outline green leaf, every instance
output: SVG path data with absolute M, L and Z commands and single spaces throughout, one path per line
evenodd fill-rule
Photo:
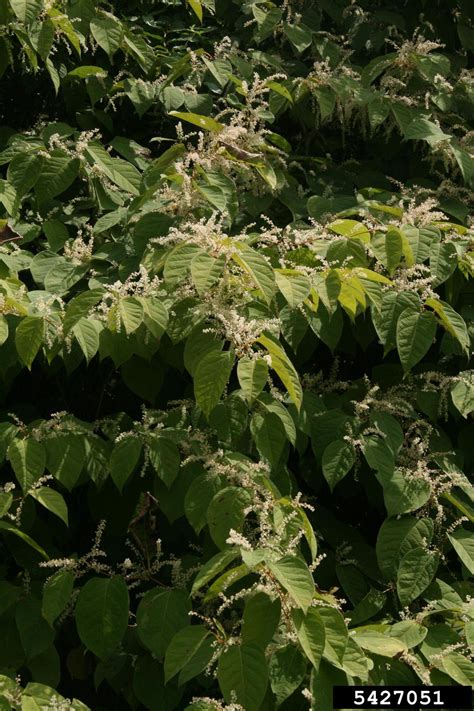
M 166 308 L 157 297 L 150 296 L 150 297 L 140 299 L 144 309 L 143 323 L 156 339 L 160 339 L 165 331 L 168 324 L 169 315 Z
M 189 625 L 190 620 L 189 616 L 190 606 L 188 595 L 185 591 L 177 589 L 164 589 L 156 588 L 146 593 L 139 603 L 136 616 L 138 637 L 145 647 L 150 650 L 155 657 L 159 658 L 163 657 L 169 644 L 176 633 Z
M 33 362 L 43 342 L 44 334 L 44 322 L 42 318 L 32 317 L 26 316 L 18 325 L 15 332 L 15 343 L 18 354 L 21 360 L 30 371 Z
M 9 332 L 9 328 L 8 323 L 3 314 L 0 314 L 0 346 L 4 344 L 8 338 Z
M 325 449 L 322 456 L 322 467 L 324 476 L 329 485 L 331 492 L 337 484 L 344 478 L 354 465 L 356 458 L 354 448 L 351 444 L 342 440 L 333 440 Z
M 417 519 L 411 516 L 394 516 L 385 520 L 379 530 L 376 543 L 376 552 L 378 565 L 385 579 L 392 580 L 396 579 L 399 562 L 405 553 L 413 547 L 419 546 L 424 538 L 429 545 L 433 533 L 430 519 Z
M 243 614 L 241 634 L 242 642 L 246 644 L 251 643 L 259 644 L 263 649 L 270 643 L 276 631 L 280 621 L 281 609 L 280 601 L 278 598 L 272 599 L 265 593 L 261 592 L 257 592 L 247 599 Z
M 44 441 L 47 453 L 47 468 L 60 483 L 70 490 L 75 486 L 84 466 L 85 451 L 83 435 L 65 434 L 58 433 Z
M 466 324 L 464 320 L 450 305 L 443 301 L 436 299 L 428 298 L 424 304 L 431 307 L 437 315 L 441 323 L 448 333 L 454 337 L 460 344 L 463 350 L 468 354 L 469 352 L 470 340 Z
M 119 491 L 122 492 L 124 486 L 135 469 L 139 461 L 142 450 L 143 444 L 141 439 L 136 437 L 125 437 L 115 444 L 110 459 L 110 469 L 112 478 Z
M 272 691 L 275 696 L 278 705 L 282 704 L 300 685 L 306 674 L 307 662 L 297 647 L 293 644 L 288 644 L 283 647 L 278 648 L 271 656 L 269 664 L 269 678 Z
M 90 30 L 92 35 L 97 43 L 107 54 L 110 60 L 121 45 L 123 38 L 123 27 L 119 20 L 110 14 L 105 15 L 91 19 L 90 26 Z
M 29 595 L 16 606 L 15 615 L 16 623 L 24 652 L 28 661 L 45 651 L 50 647 L 54 639 L 54 632 L 41 615 L 41 605 L 38 599 Z
M 453 533 L 448 534 L 448 538 L 457 554 L 462 562 L 473 576 L 474 574 L 474 534 L 466 529 L 461 527 L 456 529 Z
M 425 118 L 415 118 L 408 126 L 405 132 L 405 138 L 415 140 L 426 140 L 432 147 L 436 146 L 439 142 L 450 139 L 451 135 L 445 133 L 433 122 Z
M 302 559 L 289 555 L 287 555 L 274 562 L 270 560 L 267 564 L 271 572 L 280 584 L 290 595 L 299 608 L 306 612 L 310 606 L 314 595 L 314 584 L 312 576 L 307 566 Z
M 141 181 L 141 176 L 138 170 L 129 162 L 119 158 L 111 157 L 105 148 L 97 142 L 89 142 L 85 154 L 92 165 L 96 165 L 113 183 L 126 192 L 134 195 L 138 195 Z
M 250 504 L 251 500 L 249 493 L 243 489 L 235 486 L 229 486 L 221 490 L 212 498 L 207 511 L 207 520 L 211 537 L 219 548 L 223 549 L 228 545 L 226 541 L 229 535 L 230 529 L 241 532 L 244 524 L 245 516 L 244 510 Z
M 213 654 L 212 643 L 209 630 L 203 625 L 195 625 L 186 627 L 176 633 L 170 643 L 166 651 L 164 663 L 165 684 L 180 671 L 183 676 L 180 680 L 181 684 L 203 671 L 209 662 Z
M 224 268 L 224 260 L 222 257 L 217 259 L 204 252 L 195 255 L 192 259 L 190 267 L 191 275 L 193 281 L 199 294 L 203 295 L 217 282 Z
M 34 153 L 21 153 L 14 156 L 8 167 L 7 176 L 8 181 L 12 184 L 19 198 L 25 195 L 36 183 L 39 179 L 44 159 L 40 156 Z
M 404 556 L 400 562 L 397 575 L 397 592 L 401 605 L 405 607 L 415 600 L 428 587 L 435 575 L 437 570 L 439 561 L 437 555 L 420 547 L 412 549 Z
M 235 549 L 228 549 L 220 552 L 213 556 L 203 565 L 195 579 L 191 590 L 191 594 L 195 593 L 221 572 L 231 562 L 239 556 L 239 551 Z
M 121 322 L 127 335 L 129 335 L 135 331 L 142 323 L 144 316 L 144 308 L 142 303 L 135 297 L 126 297 L 119 300 L 118 305 L 118 310 Z
M 300 409 L 303 395 L 301 386 L 297 372 L 282 346 L 273 336 L 266 334 L 259 337 L 257 341 L 266 348 L 271 358 L 271 368 L 275 371 L 285 387 L 290 397 L 298 410 Z
M 129 614 L 129 596 L 126 584 L 121 577 L 116 576 L 104 579 L 95 577 L 89 580 L 81 590 L 77 601 L 75 616 L 77 629 L 80 639 L 86 647 L 101 659 L 107 659 L 116 649 L 120 643 L 127 629 Z
M 474 663 L 460 653 L 450 653 L 442 658 L 442 668 L 454 681 L 461 685 L 467 686 L 472 688 L 474 684 Z
M 207 417 L 218 403 L 227 384 L 234 364 L 234 353 L 231 351 L 219 352 L 211 351 L 204 356 L 198 363 L 195 369 L 194 378 L 194 391 L 197 403 Z
M 338 610 L 332 607 L 320 607 L 318 611 L 323 621 L 325 632 L 325 644 L 322 657 L 339 667 L 342 662 L 348 641 L 348 630 L 342 615 Z
M 268 462 L 272 467 L 276 468 L 280 462 L 285 449 L 287 438 L 284 427 L 280 419 L 276 413 L 270 412 L 263 414 L 256 412 L 253 416 L 250 425 L 250 431 L 258 451 L 260 457 Z
M 397 514 L 408 513 L 416 510 L 420 508 L 427 502 L 430 497 L 432 492 L 430 482 L 422 478 L 406 478 L 400 470 L 395 470 L 391 476 L 387 480 L 382 481 L 385 505 L 389 516 Z
M 63 496 L 58 492 L 48 487 L 41 487 L 31 490 L 29 494 L 43 506 L 58 517 L 68 526 L 68 511 L 66 503 Z
M 292 24 L 284 23 L 283 28 L 284 33 L 299 54 L 300 53 L 312 45 L 312 35 L 311 28 L 301 24 Z
M 467 380 L 467 376 L 465 378 L 458 381 L 451 389 L 451 397 L 454 405 L 465 419 L 470 413 L 474 411 L 474 380 L 471 376 L 469 383 Z
M 275 270 L 275 277 L 276 283 L 280 291 L 283 295 L 291 308 L 295 308 L 301 304 L 309 295 L 311 288 L 311 282 L 306 276 L 294 270 L 288 269 Z
M 9 0 L 11 8 L 20 22 L 27 24 L 31 24 L 40 15 L 43 4 L 42 0 Z
M 239 359 L 237 367 L 237 373 L 238 379 L 247 403 L 251 406 L 266 385 L 268 378 L 268 366 L 265 360 L 258 358 L 252 358 L 245 356 Z
M 362 628 L 354 630 L 354 641 L 363 649 L 374 654 L 386 657 L 393 657 L 406 652 L 406 645 L 401 641 L 374 630 Z
M 255 285 L 262 293 L 266 302 L 270 304 L 276 291 L 275 275 L 272 268 L 264 256 L 244 243 L 238 243 L 239 250 L 232 255 L 232 259 L 248 274 Z
M 293 610 L 292 617 L 296 630 L 299 642 L 304 652 L 315 669 L 319 668 L 320 661 L 325 647 L 325 629 L 323 621 L 317 609 L 311 606 L 305 615 L 304 613 L 300 610 Z
M 7 521 L 0 521 L 0 531 L 2 530 L 11 533 L 15 535 L 21 539 L 26 543 L 33 548 L 38 552 L 46 559 L 49 557 L 45 550 L 41 547 L 28 535 Z
M 206 515 L 209 504 L 212 499 L 218 492 L 221 487 L 220 479 L 210 473 L 205 473 L 195 478 L 189 487 L 186 493 L 184 503 L 184 508 L 187 519 L 198 535 L 207 523 Z
M 247 711 L 258 711 L 265 695 L 268 681 L 268 668 L 264 652 L 257 644 L 243 644 L 239 646 L 235 645 L 230 647 L 220 656 L 217 674 L 218 682 L 224 698 L 227 703 L 235 701 Z
M 56 149 L 49 152 L 49 158 L 45 159 L 41 171 L 39 178 L 36 182 L 34 187 L 37 198 L 40 203 L 45 203 L 68 189 L 77 177 L 79 171 L 80 163 L 77 158 L 71 158 L 61 150 Z
M 407 307 L 400 315 L 397 322 L 396 333 L 397 348 L 402 365 L 405 372 L 409 370 L 421 360 L 425 356 L 431 345 L 434 339 L 436 331 L 436 320 L 434 316 L 431 312 L 420 312 Z
M 181 461 L 179 451 L 177 446 L 170 438 L 164 437 L 153 438 L 148 445 L 149 460 L 151 464 L 160 478 L 166 485 L 169 488 L 176 478 L 179 471 Z
M 174 117 L 180 120 L 183 120 L 197 126 L 202 129 L 212 132 L 219 133 L 224 127 L 224 125 L 216 121 L 210 117 L 188 112 L 184 112 L 170 111 L 169 114 Z
M 87 363 L 95 356 L 99 348 L 100 338 L 99 340 L 100 327 L 99 323 L 94 319 L 82 317 L 72 326 L 72 331 L 86 359 Z
M 71 570 L 64 569 L 56 572 L 46 581 L 43 588 L 42 605 L 42 615 L 52 627 L 55 621 L 65 609 L 71 597 L 74 585 L 75 575 Z
M 14 439 L 9 446 L 7 452 L 7 457 L 12 467 L 16 477 L 21 486 L 25 494 L 31 487 L 44 473 L 46 462 L 46 452 L 43 444 L 33 439 Z

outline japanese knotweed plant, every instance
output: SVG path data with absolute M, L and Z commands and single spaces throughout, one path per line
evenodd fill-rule
M 474 96 L 470 52 L 474 46 L 474 17 L 469 2 L 373 2 L 186 0 L 94 3 L 89 0 L 9 0 L 0 5 L 0 399 L 0 708 L 180 711 L 331 711 L 333 685 L 474 684 L 474 524 L 473 451 L 474 236 L 472 222 Z

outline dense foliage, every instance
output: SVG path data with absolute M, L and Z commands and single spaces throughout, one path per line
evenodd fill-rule
M 474 375 L 469 365 L 474 335 L 474 238 L 469 219 L 474 181 L 474 6 L 467 0 L 244 0 L 132 0 L 117 4 L 89 0 L 0 0 L 0 399 L 0 635 L 0 709 L 142 709 L 330 711 L 333 684 L 474 684 L 474 552 L 473 425 Z

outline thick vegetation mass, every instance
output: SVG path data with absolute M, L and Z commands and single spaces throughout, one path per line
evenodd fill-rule
M 474 684 L 474 487 L 474 371 L 470 370 L 474 331 L 474 239 L 470 219 L 474 169 L 474 5 L 468 0 L 129 0 L 119 3 L 85 0 L 0 0 L 0 641 L 0 709 L 252 711 L 330 711 L 332 685 Z

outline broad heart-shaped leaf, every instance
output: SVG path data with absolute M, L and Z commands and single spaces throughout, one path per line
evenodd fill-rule
M 452 652 L 442 658 L 442 669 L 456 682 L 461 685 L 473 687 L 474 683 L 474 663 L 461 653 Z
M 253 415 L 250 426 L 251 434 L 261 458 L 269 462 L 272 467 L 277 467 L 283 454 L 287 438 L 284 427 L 278 415 L 273 412 L 268 412 L 264 414 L 257 412 Z
M 77 600 L 75 618 L 79 636 L 84 645 L 100 659 L 107 659 L 115 650 L 120 643 L 127 629 L 129 614 L 129 596 L 126 584 L 120 576 L 108 578 L 92 578 L 82 588 Z
M 239 359 L 237 367 L 237 376 L 245 398 L 248 404 L 252 405 L 267 383 L 268 377 L 268 366 L 265 360 L 258 358 L 250 358 L 246 356 Z
M 98 350 L 100 341 L 99 337 L 100 329 L 99 321 L 91 318 L 82 317 L 72 326 L 72 331 L 88 363 L 96 354 Z
M 41 615 L 41 602 L 35 597 L 29 595 L 16 606 L 15 615 L 16 623 L 25 655 L 28 661 L 45 651 L 51 646 L 55 636 L 54 632 Z
M 30 491 L 30 495 L 35 499 L 43 506 L 58 517 L 68 526 L 68 511 L 66 503 L 63 496 L 58 492 L 48 487 L 40 487 Z
M 177 445 L 169 438 L 165 436 L 154 438 L 149 442 L 148 447 L 149 460 L 158 475 L 169 488 L 176 478 L 180 465 L 180 456 Z
M 398 566 L 401 559 L 408 551 L 421 545 L 424 540 L 427 544 L 431 543 L 433 532 L 433 524 L 431 519 L 425 518 L 419 519 L 408 516 L 394 516 L 386 519 L 379 530 L 376 543 L 376 552 L 378 565 L 383 575 L 386 580 L 396 580 Z
M 228 382 L 234 363 L 234 355 L 233 351 L 226 351 L 222 352 L 210 351 L 198 362 L 194 374 L 194 391 L 197 403 L 207 417 L 219 401 L 224 390 Z
M 299 610 L 293 610 L 292 617 L 296 630 L 299 642 L 304 652 L 315 669 L 319 669 L 319 665 L 325 646 L 325 629 L 323 621 L 318 611 L 315 607 L 310 607 L 306 614 Z
M 48 559 L 48 555 L 45 550 L 41 547 L 28 535 L 16 527 L 8 521 L 0 521 L 0 531 L 3 531 L 11 533 L 18 537 L 38 552 L 46 559 Z
M 214 119 L 210 117 L 190 112 L 184 112 L 170 111 L 169 114 L 175 118 L 185 121 L 208 131 L 218 133 L 224 128 L 224 125 L 218 122 Z
M 97 43 L 107 54 L 111 59 L 122 43 L 123 35 L 123 29 L 122 25 L 116 18 L 108 14 L 103 16 L 92 19 L 90 23 L 90 30 L 92 35 Z
M 225 260 L 223 257 L 215 258 L 203 251 L 198 253 L 192 258 L 190 267 L 191 275 L 193 281 L 199 294 L 205 294 L 218 280 L 224 268 Z
M 115 445 L 110 458 L 110 469 L 112 478 L 120 493 L 137 465 L 141 454 L 143 445 L 142 440 L 138 437 L 129 436 L 119 440 Z
M 304 275 L 295 270 L 287 269 L 275 270 L 275 277 L 276 283 L 280 291 L 283 295 L 291 308 L 295 308 L 301 304 L 309 295 L 311 288 L 311 281 Z
M 152 653 L 156 658 L 162 658 L 171 640 L 178 631 L 189 625 L 190 620 L 189 616 L 190 606 L 188 595 L 185 591 L 178 589 L 152 589 L 141 600 L 137 610 L 137 633 L 141 641 Z
M 202 4 L 200 0 L 187 0 L 188 5 L 189 5 L 202 24 L 203 18 L 203 11 Z
M 388 515 L 391 516 L 398 514 L 407 513 L 414 511 L 422 507 L 428 500 L 431 494 L 431 487 L 429 482 L 422 478 L 413 478 L 409 479 L 399 470 L 395 470 L 389 478 L 382 478 L 379 470 L 379 475 L 383 488 L 384 500 Z
M 196 477 L 189 487 L 186 493 L 184 503 L 184 508 L 187 519 L 198 535 L 207 523 L 206 513 L 210 502 L 216 493 L 217 494 L 222 485 L 219 477 L 207 472 Z
M 251 500 L 250 494 L 242 488 L 234 486 L 230 486 L 223 489 L 214 496 L 209 505 L 207 512 L 207 520 L 211 536 L 218 547 L 222 549 L 228 546 L 226 542 L 231 528 L 238 532 L 242 530 L 245 518 L 244 510 L 250 504 Z
M 83 435 L 57 433 L 43 441 L 47 452 L 47 468 L 60 483 L 70 490 L 74 487 L 79 477 L 84 466 L 85 452 L 84 439 Z
M 276 561 L 269 561 L 267 564 L 272 574 L 280 584 L 291 596 L 300 609 L 306 612 L 310 606 L 314 595 L 314 581 L 306 563 L 299 557 L 287 555 Z
M 36 183 L 39 178 L 44 159 L 35 153 L 19 153 L 13 158 L 8 167 L 7 176 L 9 182 L 15 189 L 19 198 L 25 195 Z
M 281 604 L 279 598 L 271 599 L 266 593 L 258 592 L 247 599 L 244 610 L 241 634 L 243 643 L 255 643 L 265 648 L 271 641 L 280 621 L 281 609 Z
M 436 331 L 436 319 L 432 313 L 425 311 L 421 312 L 407 307 L 400 315 L 397 322 L 396 333 L 397 348 L 401 363 L 405 372 L 409 370 L 421 360 L 429 349 L 434 339 Z
M 276 287 L 274 271 L 263 255 L 244 243 L 238 243 L 239 250 L 232 255 L 233 260 L 248 274 L 255 285 L 262 293 L 266 302 L 270 304 L 276 291 Z
M 406 646 L 402 641 L 389 636 L 378 631 L 365 628 L 354 630 L 354 639 L 359 646 L 363 649 L 374 654 L 387 657 L 393 657 L 406 651 Z
M 451 389 L 451 397 L 454 405 L 465 419 L 470 413 L 474 411 L 474 379 L 471 373 L 470 377 L 466 375 L 463 379 L 459 380 Z
M 302 390 L 297 371 L 278 340 L 269 334 L 262 334 L 256 341 L 265 347 L 271 357 L 271 368 L 275 371 L 285 387 L 291 399 L 299 411 L 303 399 Z
M 258 711 L 265 695 L 268 681 L 268 668 L 264 652 L 261 647 L 255 644 L 243 644 L 229 647 L 219 658 L 217 677 L 224 698 L 227 703 L 236 701 L 247 711 Z
M 175 634 L 166 651 L 164 663 L 165 683 L 179 672 L 183 674 L 184 680 L 180 679 L 181 683 L 195 676 L 205 669 L 213 654 L 212 641 L 209 630 L 203 625 L 194 625 L 183 628 Z
M 355 454 L 354 447 L 349 443 L 342 440 L 334 440 L 325 449 L 322 456 L 322 467 L 324 476 L 332 492 L 336 484 L 343 479 L 355 463 Z
M 69 188 L 77 177 L 79 171 L 80 163 L 77 158 L 71 158 L 61 150 L 56 149 L 50 152 L 49 158 L 44 161 L 40 176 L 34 188 L 37 198 L 40 203 L 46 203 Z
M 448 534 L 448 538 L 460 559 L 472 575 L 474 575 L 474 534 L 466 529 L 461 527 L 456 529 L 452 534 Z
M 42 0 L 10 0 L 10 5 L 19 21 L 28 25 L 36 19 L 41 12 L 43 3 Z
M 470 339 L 466 323 L 459 313 L 458 313 L 446 302 L 432 298 L 426 300 L 425 304 L 431 307 L 438 317 L 442 325 L 450 335 L 454 337 L 459 343 L 467 355 L 469 351 Z
M 47 580 L 43 588 L 42 607 L 42 615 L 48 622 L 52 626 L 55 621 L 64 610 L 70 599 L 74 587 L 75 573 L 69 570 L 64 569 L 58 571 Z
M 425 118 L 415 118 L 408 126 L 405 132 L 405 138 L 415 140 L 424 140 L 433 146 L 442 141 L 451 138 L 450 134 L 445 133 L 433 122 Z
M 282 703 L 298 688 L 306 675 L 307 665 L 307 661 L 296 645 L 290 643 L 277 649 L 271 656 L 269 663 L 269 676 L 271 688 L 275 696 L 278 706 Z
M 323 622 L 325 630 L 325 644 L 323 652 L 323 657 L 330 662 L 337 666 L 342 663 L 348 640 L 348 630 L 342 614 L 338 610 L 333 607 L 320 607 L 318 610 Z
M 129 335 L 135 331 L 141 324 L 144 318 L 144 308 L 141 302 L 136 297 L 126 297 L 119 300 L 118 305 L 118 310 L 120 317 L 120 321 L 124 328 L 127 335 Z
M 138 170 L 128 161 L 118 158 L 113 158 L 99 142 L 90 142 L 85 152 L 88 159 L 92 165 L 97 164 L 107 177 L 116 185 L 123 190 L 134 195 L 138 195 L 141 181 L 141 176 Z
M 409 551 L 402 559 L 400 563 L 397 575 L 397 592 L 401 605 L 405 607 L 415 600 L 430 584 L 436 573 L 439 561 L 437 555 L 427 550 L 420 546 Z
M 33 439 L 29 438 L 27 439 L 14 439 L 9 446 L 7 452 L 7 457 L 15 473 L 15 475 L 25 494 L 35 482 L 43 475 L 46 464 L 46 452 L 43 444 Z
M 18 354 L 21 360 L 30 371 L 33 362 L 43 342 L 44 334 L 44 322 L 42 318 L 26 316 L 18 325 L 15 334 L 15 343 Z

